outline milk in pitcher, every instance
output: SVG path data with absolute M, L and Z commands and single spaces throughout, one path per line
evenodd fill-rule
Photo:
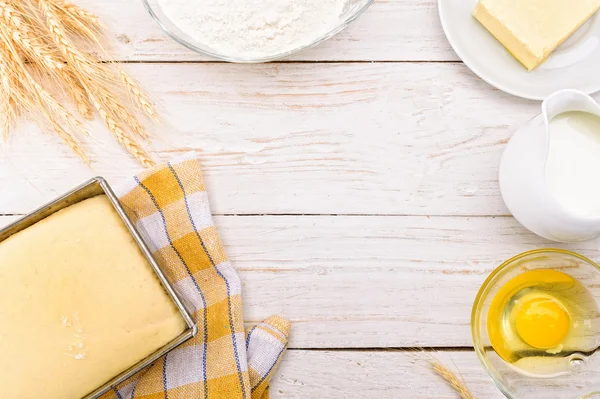
M 600 117 L 590 113 L 577 111 L 558 114 L 548 122 L 548 152 L 545 171 L 548 187 L 560 204 L 572 212 L 582 216 L 600 216 L 600 181 L 598 177 L 600 173 Z

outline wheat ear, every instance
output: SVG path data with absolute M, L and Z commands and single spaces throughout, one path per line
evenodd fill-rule
M 63 106 L 47 91 L 38 83 L 32 78 L 28 79 L 29 83 L 34 89 L 43 102 L 48 108 L 52 112 L 57 115 L 69 126 L 77 133 L 88 136 L 89 134 L 80 121 L 74 116 Z
M 104 55 L 108 55 L 100 38 L 99 30 L 94 31 L 94 15 L 84 10 L 65 1 L 58 1 L 55 5 L 55 10 L 60 10 L 71 13 L 65 20 L 66 23 L 72 20 L 70 24 L 75 32 L 81 35 L 86 36 L 95 43 Z M 141 88 L 138 82 L 134 79 L 121 68 L 117 67 L 119 76 L 131 98 L 132 102 L 157 125 L 160 123 L 154 104 Z M 54 29 L 55 41 L 65 46 L 65 51 L 74 55 L 74 50 L 67 47 L 71 47 L 66 39 L 66 34 L 55 21 L 58 21 L 49 4 L 41 4 L 46 0 L 39 0 L 45 14 L 50 18 L 50 22 Z M 134 117 L 127 117 L 125 121 L 137 134 L 145 138 L 146 134 Z M 72 60 L 80 64 L 83 59 L 80 55 Z M 108 69 L 103 68 L 103 73 L 109 73 Z
M 119 125 L 125 125 L 140 138 L 146 140 L 148 136 L 144 128 L 139 123 L 135 116 L 125 107 L 121 104 L 108 87 L 103 82 L 92 82 L 81 75 L 80 79 L 90 97 L 95 99 L 95 105 L 97 109 L 102 108 L 105 113 L 109 116 Z
M 103 67 L 97 64 L 85 54 L 76 47 L 69 38 L 58 16 L 57 16 L 53 5 L 45 0 L 37 0 L 39 8 L 44 15 L 50 35 L 55 44 L 64 58 L 71 67 L 77 69 L 83 73 L 89 74 L 95 76 L 98 70 Z
M 94 84 L 84 85 L 89 95 L 101 100 L 103 110 L 115 120 L 118 124 L 122 123 L 130 127 L 132 131 L 145 140 L 148 136 L 145 130 L 139 123 L 134 115 L 118 101 L 104 82 L 110 82 L 113 78 L 114 72 L 102 64 L 95 63 L 78 50 L 70 41 L 49 6 L 44 0 L 38 0 L 47 16 L 55 42 L 59 47 L 64 56 L 69 60 L 69 64 L 80 78 L 80 80 L 88 80 L 87 77 L 91 75 L 99 79 Z M 158 122 L 158 116 L 151 101 L 145 95 L 134 80 L 124 72 L 119 74 L 134 102 L 154 121 Z
M 120 104 L 114 96 L 107 90 L 106 91 L 107 95 L 103 96 L 104 103 L 106 108 L 111 111 L 114 117 L 118 120 L 130 127 L 131 130 L 139 136 L 139 138 L 144 139 L 144 140 L 148 138 L 147 132 L 145 130 L 139 123 L 136 118 L 127 108 Z
M 94 62 L 76 48 L 70 40 L 59 19 L 56 14 L 55 9 L 47 0 L 37 0 L 40 8 L 46 17 L 47 22 L 51 31 L 51 35 L 63 55 L 72 67 L 80 71 L 85 75 L 90 75 L 95 76 L 110 83 L 113 72 L 103 64 L 98 64 Z M 127 90 L 133 102 L 155 123 L 159 124 L 159 119 L 153 103 L 141 89 L 138 83 L 119 67 L 119 75 Z M 146 133 L 137 120 L 127 109 L 116 102 L 112 102 L 113 106 L 109 107 L 108 111 L 114 110 L 113 116 L 117 121 L 121 121 L 131 127 L 132 130 L 141 137 L 147 138 Z M 98 46 L 104 51 L 99 40 L 96 37 L 95 41 Z M 111 92 L 107 89 L 106 93 L 107 95 Z M 102 96 L 94 96 L 97 98 Z
M 76 106 L 79 112 L 85 119 L 92 120 L 94 116 L 93 111 L 93 106 L 85 89 L 81 83 L 72 71 L 66 71 L 63 76 L 65 80 L 67 92 Z
M 20 15 L 24 14 L 22 9 L 17 10 L 10 4 L 4 1 L 0 1 L 0 18 L 4 24 L 11 38 L 25 50 L 27 56 L 31 57 L 51 70 L 59 70 L 65 66 L 52 52 L 48 51 L 46 46 L 33 32 L 32 28 Z
M 78 6 L 66 1 L 55 0 L 52 4 L 56 15 L 69 33 L 87 39 L 97 46 L 100 53 L 106 56 L 108 55 L 105 49 L 107 46 L 106 40 L 104 40 L 104 27 L 99 18 L 95 15 Z
M 67 22 L 71 20 L 79 26 L 84 26 L 88 28 L 92 28 L 100 31 L 103 27 L 103 25 L 99 18 L 94 14 L 68 1 L 64 0 L 54 0 L 55 6 L 67 17 L 66 20 Z
M 66 131 L 62 126 L 58 124 L 55 120 L 51 119 L 49 123 L 50 128 L 70 147 L 73 152 L 83 160 L 87 164 L 91 163 L 89 159 L 79 144 L 74 138 L 72 134 Z
M 7 78 L 2 77 L 2 82 L 0 85 L 0 119 L 1 117 L 0 130 L 4 141 L 7 141 L 9 137 L 14 118 L 11 102 L 10 86 L 8 83 Z
M 15 93 L 21 104 L 26 109 L 36 110 L 43 118 L 48 126 L 52 128 L 67 145 L 79 156 L 87 163 L 89 160 L 71 133 L 68 132 L 57 122 L 56 115 L 66 124 L 72 127 L 76 132 L 86 134 L 87 132 L 78 120 L 59 103 L 31 76 L 24 63 L 19 56 L 18 51 L 7 30 L 6 26 L 0 24 L 0 34 L 3 38 L 6 46 L 0 54 L 0 60 L 6 65 L 10 65 L 11 74 L 17 81 L 17 86 L 22 90 Z M 43 128 L 47 127 L 40 123 Z
M 92 101 L 99 112 L 101 117 L 104 121 L 110 131 L 121 145 L 123 145 L 128 152 L 144 167 L 151 167 L 155 165 L 147 152 L 125 132 L 119 124 L 112 118 L 101 104 L 93 97 Z
M 462 399 L 475 399 L 474 397 L 466 386 L 463 381 L 458 378 L 453 372 L 439 362 L 435 361 L 431 363 L 433 370 L 447 382 L 448 382 L 453 389 L 459 394 Z
M 101 81 L 111 81 L 111 70 L 100 64 L 96 63 L 77 49 L 69 39 L 52 5 L 45 0 L 37 0 L 38 4 L 46 19 L 52 38 L 85 89 L 92 103 L 99 112 L 101 117 L 110 131 L 121 145 L 144 166 L 148 167 L 154 164 L 147 152 L 122 128 L 121 124 L 125 123 L 135 131 L 143 130 L 132 114 L 126 108 L 121 106 L 109 90 Z M 92 81 L 92 76 L 98 80 Z
M 123 70 L 119 68 L 119 72 L 120 76 L 128 91 L 133 101 L 155 124 L 159 125 L 160 123 L 157 112 L 156 111 L 154 105 L 147 96 L 141 89 L 138 84 L 134 79 Z
M 4 140 L 7 141 L 9 137 L 15 115 L 13 107 L 11 103 L 13 101 L 12 96 L 11 84 L 10 80 L 14 79 L 12 75 L 8 73 L 9 70 L 8 59 L 0 56 L 0 119 L 0 131 Z

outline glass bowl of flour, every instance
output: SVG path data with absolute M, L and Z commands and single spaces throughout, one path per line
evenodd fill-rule
M 147 9 L 164 30 L 177 41 L 191 49 L 218 59 L 233 62 L 266 62 L 284 58 L 328 39 L 341 31 L 372 4 L 374 0 L 144 0 Z

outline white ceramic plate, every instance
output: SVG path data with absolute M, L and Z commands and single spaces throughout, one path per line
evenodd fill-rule
M 551 93 L 563 89 L 577 89 L 588 94 L 600 91 L 600 13 L 596 14 L 558 48 L 545 63 L 530 73 L 471 15 L 477 0 L 438 0 L 439 13 L 444 31 L 452 47 L 465 64 L 483 80 L 503 91 L 524 98 L 542 100 Z

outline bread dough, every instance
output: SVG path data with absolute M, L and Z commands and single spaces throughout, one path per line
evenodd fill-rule
M 171 341 L 184 331 L 186 326 L 182 316 L 164 289 L 131 235 L 105 195 L 101 195 L 78 203 L 56 213 L 0 243 L 0 398 L 23 399 L 80 399 Z

